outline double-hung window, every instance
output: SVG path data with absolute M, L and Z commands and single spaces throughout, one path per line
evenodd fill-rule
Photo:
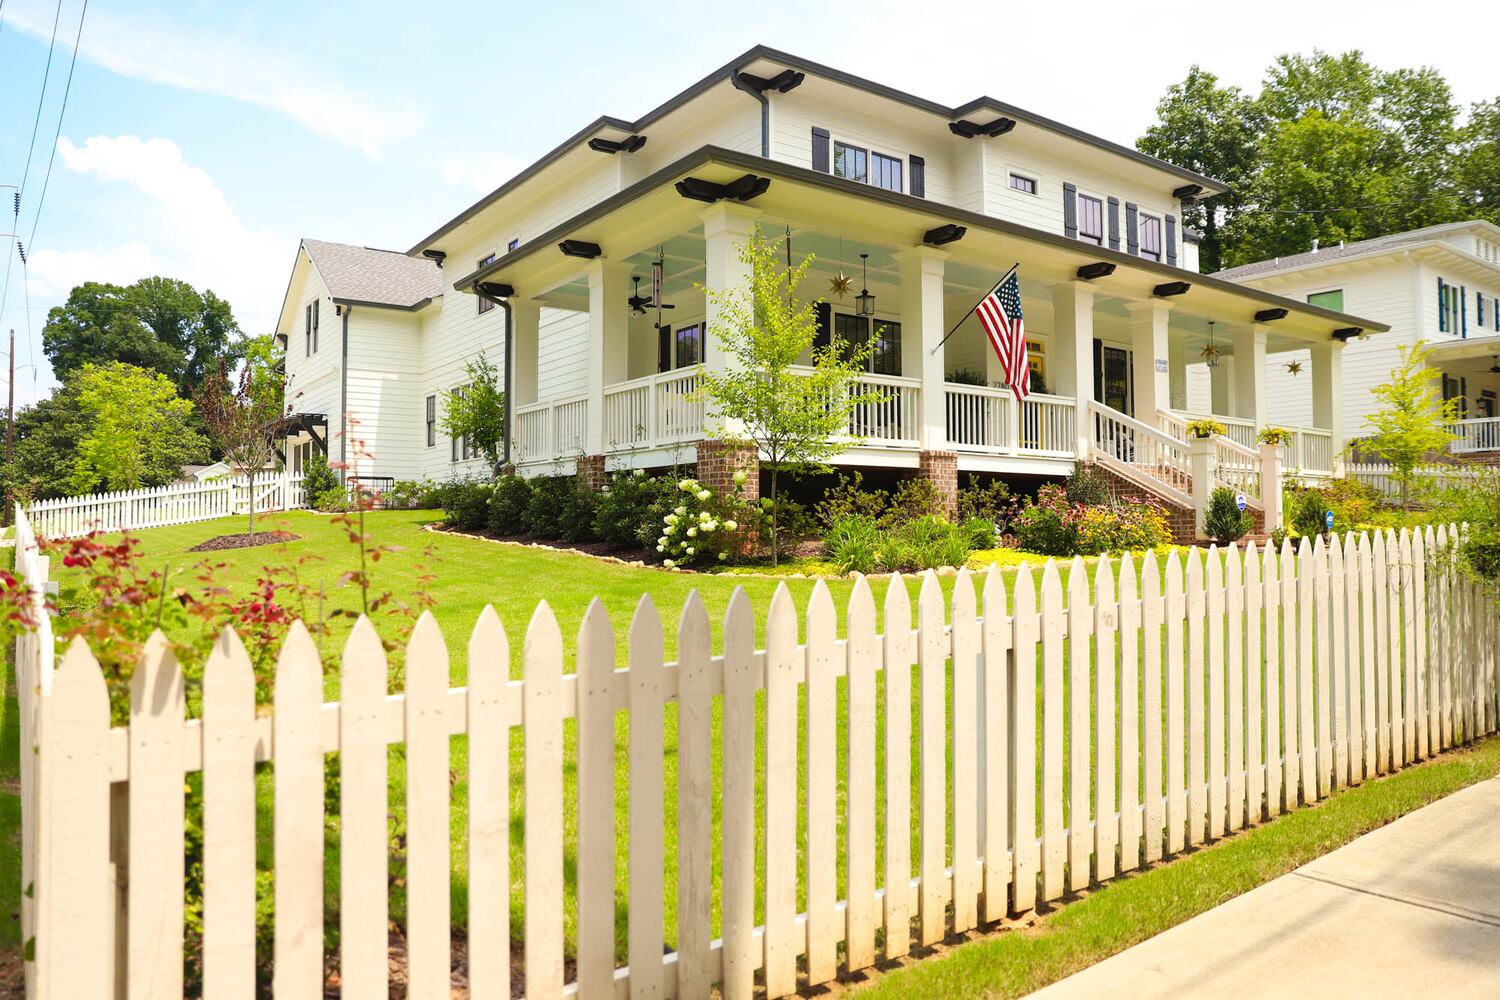
M 427 447 L 435 447 L 437 416 L 437 395 L 428 395 L 425 400 L 425 438 Z
M 492 310 L 495 306 L 494 302 L 485 296 L 479 294 L 478 299 L 478 313 L 482 315 Z M 492 253 L 479 261 L 477 266 L 482 268 L 496 260 L 497 255 Z
M 1139 221 L 1139 256 L 1159 261 L 1162 257 L 1162 237 L 1161 220 L 1157 217 L 1141 214 Z
M 870 353 L 865 362 L 865 369 L 872 374 L 897 376 L 901 374 L 901 323 L 836 312 L 834 316 L 834 332 L 837 342 L 847 357 L 869 344 Z
M 839 177 L 864 183 L 869 181 L 868 170 L 868 153 L 866 149 L 841 142 L 834 142 L 834 174 Z
M 1080 193 L 1077 197 L 1078 231 L 1078 238 L 1102 246 L 1104 241 L 1103 200 Z
M 471 455 L 469 443 L 464 435 L 457 435 L 450 439 L 450 453 L 451 461 L 456 462 L 469 459 Z M 453 390 L 451 396 L 459 398 L 465 396 L 467 392 L 467 387 L 458 387 Z
M 697 323 L 678 327 L 675 332 L 676 369 L 699 364 L 703 359 L 703 326 Z
M 873 186 L 897 192 L 903 192 L 903 160 L 876 152 L 872 152 L 870 182 Z
M 310 356 L 318 352 L 319 305 L 321 301 L 316 299 L 306 306 L 305 317 L 305 356 Z

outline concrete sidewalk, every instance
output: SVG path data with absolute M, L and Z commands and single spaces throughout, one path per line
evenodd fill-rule
M 1040 1000 L 1104 997 L 1277 997 L 1500 997 L 1500 777 L 1479 783 L 1410 814 L 1280 878 L 1228 902 L 1033 995 Z

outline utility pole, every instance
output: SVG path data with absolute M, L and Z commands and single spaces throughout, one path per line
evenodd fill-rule
M 15 346 L 15 332 L 12 327 L 9 334 L 9 350 L 8 355 L 9 367 L 6 442 L 6 465 L 10 466 L 13 459 L 14 411 Z

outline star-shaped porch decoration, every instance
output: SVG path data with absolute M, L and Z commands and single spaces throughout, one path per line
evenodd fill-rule
M 1289 375 L 1296 376 L 1301 373 L 1303 366 L 1301 362 L 1296 360 L 1286 363 L 1285 367 Z
M 845 274 L 841 270 L 830 279 L 830 292 L 841 299 L 847 295 L 851 288 L 852 284 L 852 277 Z
M 1213 344 L 1208 344 L 1203 347 L 1200 354 L 1205 360 L 1212 360 L 1218 357 L 1220 352 L 1218 347 Z

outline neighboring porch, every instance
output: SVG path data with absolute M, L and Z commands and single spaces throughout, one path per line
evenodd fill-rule
M 1456 436 L 1449 449 L 1455 456 L 1500 461 L 1500 334 L 1447 341 L 1429 347 L 1428 365 L 1442 371 L 1443 398 L 1457 400 L 1462 418 L 1449 428 Z

